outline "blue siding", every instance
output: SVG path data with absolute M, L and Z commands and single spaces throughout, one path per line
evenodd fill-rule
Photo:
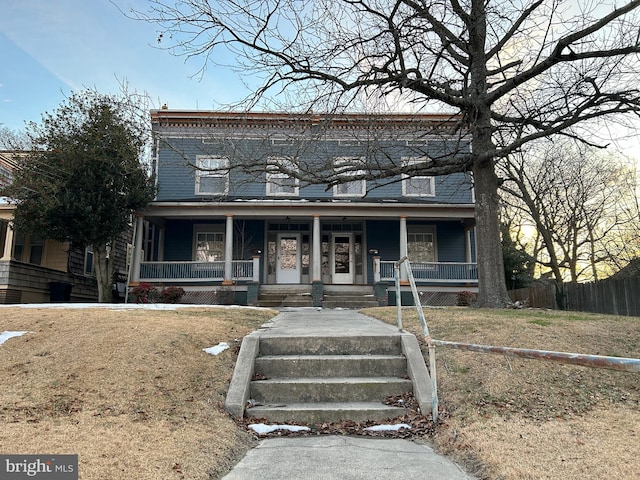
M 171 220 L 166 222 L 165 229 L 165 234 L 164 261 L 193 261 L 193 222 L 186 220 Z
M 198 199 L 208 197 L 195 194 L 195 170 L 192 166 L 195 162 L 198 155 L 222 156 L 231 159 L 248 159 L 257 164 L 265 162 L 268 156 L 297 157 L 301 163 L 312 165 L 326 162 L 338 157 L 367 157 L 383 166 L 392 164 L 390 158 L 397 162 L 406 157 L 417 157 L 425 155 L 437 156 L 446 151 L 446 144 L 442 141 L 432 141 L 425 147 L 409 147 L 403 142 L 381 142 L 375 145 L 351 146 L 340 145 L 338 141 L 327 141 L 319 140 L 304 147 L 297 145 L 273 146 L 268 140 L 258 139 L 240 139 L 219 141 L 215 143 L 203 143 L 201 139 L 193 138 L 168 138 L 161 142 L 158 158 L 158 190 L 157 199 L 161 201 Z M 472 199 L 470 178 L 466 175 L 461 173 L 436 178 L 435 197 L 407 197 L 405 201 L 414 202 L 443 203 L 471 203 Z M 257 198 L 264 197 L 266 193 L 264 173 L 257 177 L 233 169 L 230 176 L 229 197 Z M 397 178 L 393 179 L 369 182 L 367 186 L 368 193 L 364 200 L 402 198 L 402 182 Z M 299 198 L 330 199 L 333 195 L 333 191 L 324 185 L 309 185 L 301 188 Z
M 465 233 L 462 223 L 458 222 L 435 222 L 436 231 L 437 253 L 437 258 L 439 262 L 465 262 Z
M 367 249 L 377 249 L 382 260 L 388 261 L 393 260 L 398 260 L 400 254 L 399 245 L 400 225 L 399 221 L 377 221 L 371 220 L 366 222 L 366 227 Z M 373 284 L 373 273 L 372 268 L 369 268 L 367 274 L 367 283 Z
M 165 226 L 165 240 L 164 261 L 193 261 L 193 239 L 194 225 L 219 225 L 220 231 L 224 231 L 225 221 L 220 221 L 169 220 Z M 234 226 L 233 260 L 251 260 L 254 250 L 264 250 L 264 220 L 235 220 Z M 244 240 L 241 233 L 244 226 Z

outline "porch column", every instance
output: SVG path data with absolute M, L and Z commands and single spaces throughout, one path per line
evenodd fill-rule
M 11 260 L 12 249 L 13 247 L 14 230 L 11 224 L 7 222 L 6 233 L 5 238 L 4 251 L 0 253 L 2 254 L 0 260 Z
M 313 215 L 313 231 L 312 254 L 312 282 L 321 282 L 322 278 L 321 257 L 321 240 L 320 219 L 319 215 Z
M 134 248 L 132 262 L 132 275 L 131 282 L 139 282 L 140 278 L 140 268 L 144 229 L 143 218 L 141 215 L 136 218 Z
M 400 258 L 406 257 L 408 252 L 407 247 L 407 216 L 400 216 Z M 408 281 L 407 271 L 404 263 L 400 268 L 400 277 L 401 281 Z
M 471 237 L 471 230 L 472 229 L 469 228 L 465 229 L 465 255 L 466 263 L 472 263 L 472 258 Z
M 228 285 L 232 284 L 233 272 L 233 215 L 227 215 L 226 218 L 225 245 L 224 276 L 223 285 Z
M 158 240 L 158 248 L 157 257 L 158 261 L 164 261 L 164 254 L 165 238 L 165 234 L 166 230 L 165 227 L 160 227 L 159 231 Z

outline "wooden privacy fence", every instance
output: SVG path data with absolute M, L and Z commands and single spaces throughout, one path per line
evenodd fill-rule
M 556 290 L 555 285 L 550 283 L 551 284 L 538 285 L 533 287 L 511 290 L 509 292 L 510 299 L 514 302 L 524 302 L 528 307 L 540 308 L 557 309 L 556 296 Z
M 565 305 L 567 310 L 626 316 L 640 316 L 640 278 L 629 278 L 625 279 L 607 279 L 596 282 L 576 284 L 564 283 L 566 299 Z M 528 307 L 557 309 L 555 284 L 542 285 L 509 291 L 511 300 L 525 302 Z
M 565 284 L 567 310 L 627 316 L 640 316 L 640 278 L 629 278 L 627 279 L 607 279 L 592 283 L 576 284 Z

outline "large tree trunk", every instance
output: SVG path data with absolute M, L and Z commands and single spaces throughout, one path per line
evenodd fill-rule
M 103 303 L 112 303 L 112 296 L 113 263 L 109 252 L 110 248 L 106 245 L 94 246 L 94 261 L 97 284 L 98 292 L 98 302 Z
M 476 219 L 477 245 L 477 256 L 479 283 L 478 307 L 504 308 L 510 301 L 505 284 L 503 255 L 500 234 L 498 183 L 498 179 L 492 162 L 476 162 L 473 169 L 476 199 L 475 213 Z

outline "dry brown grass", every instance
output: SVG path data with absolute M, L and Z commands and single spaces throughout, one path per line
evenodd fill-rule
M 3 378 L 0 393 L 0 450 L 4 453 L 35 454 L 78 454 L 82 480 L 126 478 L 142 480 L 216 478 L 229 469 L 250 445 L 251 440 L 221 408 L 235 362 L 237 346 L 242 337 L 274 315 L 274 311 L 235 309 L 188 309 L 175 311 L 139 310 L 1 308 L 0 313 L 0 330 L 26 330 L 34 333 L 10 340 L 0 346 L 0 374 Z M 207 355 L 202 349 L 225 341 L 232 347 L 218 356 Z
M 526 360 L 496 355 L 466 352 L 437 347 L 438 385 L 443 419 L 436 431 L 435 446 L 442 452 L 456 459 L 481 478 L 498 479 L 565 479 L 640 478 L 640 374 L 588 368 L 535 360 Z M 567 312 L 532 310 L 508 310 L 492 311 L 463 308 L 425 310 L 432 338 L 461 342 L 640 358 L 640 319 Z M 421 338 L 421 331 L 414 308 L 404 308 L 403 315 L 404 327 Z M 367 310 L 363 313 L 395 323 L 395 308 Z
M 220 478 L 250 446 L 253 440 L 221 408 L 236 357 L 233 348 L 242 337 L 271 317 L 275 312 L 237 309 L 139 310 L 100 310 L 0 308 L 0 330 L 27 330 L 34 333 L 10 340 L 0 347 L 0 373 L 3 379 L 0 394 L 0 450 L 4 453 L 78 453 L 82 480 L 125 478 L 147 480 Z M 437 449 L 462 463 L 482 479 L 561 479 L 640 478 L 640 375 L 438 348 L 439 385 L 442 413 L 434 440 Z M 433 338 L 457 341 L 640 358 L 640 319 L 545 311 L 497 311 L 458 308 L 426 311 Z M 422 337 L 414 309 L 405 309 L 404 328 Z M 202 349 L 224 341 L 233 347 L 219 356 L 206 355 Z M 395 323 L 395 308 L 367 310 L 368 314 Z

